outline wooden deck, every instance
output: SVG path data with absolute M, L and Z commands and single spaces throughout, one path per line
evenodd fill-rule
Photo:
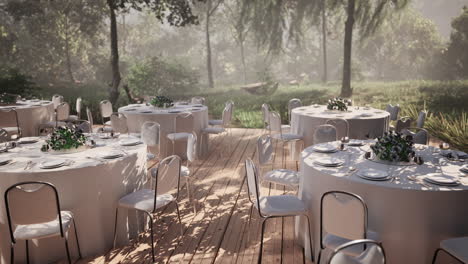
M 192 173 L 191 189 L 197 208 L 197 214 L 194 213 L 192 205 L 188 200 L 185 185 L 181 190 L 180 202 L 184 236 L 180 238 L 180 227 L 177 220 L 175 206 L 168 207 L 157 215 L 154 222 L 156 263 L 256 263 L 259 253 L 259 241 L 261 225 L 260 218 L 255 210 L 250 211 L 250 203 L 248 199 L 245 177 L 244 162 L 246 158 L 254 158 L 256 150 L 256 140 L 263 130 L 255 129 L 233 129 L 232 138 L 212 138 L 210 154 L 194 163 L 191 169 Z M 264 243 L 263 263 L 308 263 L 304 259 L 302 247 L 298 246 L 294 236 L 294 219 L 290 217 L 283 220 L 280 218 L 269 220 L 267 224 Z M 151 263 L 149 230 L 129 245 L 113 249 L 105 255 L 82 259 L 76 263 Z M 278 190 L 264 186 L 261 190 L 263 195 L 283 193 L 283 189 Z M 275 156 L 279 157 L 271 166 L 275 168 L 281 168 L 281 160 L 282 150 L 278 148 Z M 287 164 L 289 169 L 297 169 L 295 161 Z

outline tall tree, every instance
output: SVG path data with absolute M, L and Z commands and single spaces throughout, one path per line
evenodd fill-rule
M 321 13 L 322 39 L 323 69 L 323 73 L 322 80 L 325 84 L 328 80 L 327 51 L 327 34 L 328 34 L 327 30 L 327 26 L 326 5 L 326 0 L 322 0 Z
M 211 18 L 216 11 L 220 5 L 224 0 L 206 0 L 205 19 L 205 30 L 206 44 L 206 48 L 207 58 L 206 56 L 207 64 L 208 84 L 210 88 L 214 88 L 214 81 L 212 63 L 212 52 L 211 48 L 210 31 L 210 24 Z
M 146 8 L 152 11 L 161 23 L 167 22 L 171 26 L 182 27 L 191 24 L 198 24 L 198 17 L 192 13 L 192 5 L 194 1 L 203 1 L 201 0 L 107 0 L 107 4 L 109 9 L 110 25 L 111 64 L 112 72 L 112 82 L 109 88 L 109 100 L 114 104 L 116 103 L 120 93 L 119 88 L 121 78 L 119 66 L 118 34 L 117 31 L 117 11 L 127 12 L 130 10 L 135 10 L 140 11 Z

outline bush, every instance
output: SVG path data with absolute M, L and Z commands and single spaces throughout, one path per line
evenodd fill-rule
M 39 88 L 35 84 L 35 83 L 31 81 L 31 77 L 23 74 L 19 72 L 19 70 L 12 68 L 0 68 L 0 94 L 6 93 L 11 94 L 21 95 L 23 97 L 31 97 L 37 94 Z
M 198 72 L 189 68 L 183 63 L 175 61 L 169 61 L 160 57 L 153 57 L 133 65 L 130 69 L 127 79 L 129 88 L 138 96 L 150 95 L 151 96 L 159 95 L 172 96 L 187 93 L 194 93 L 198 91 L 198 86 L 199 76 Z

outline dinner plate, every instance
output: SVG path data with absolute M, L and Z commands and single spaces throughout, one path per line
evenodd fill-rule
M 369 168 L 368 169 L 364 169 L 359 171 L 357 174 L 359 177 L 370 180 L 381 181 L 390 179 L 390 175 L 385 171 Z
M 35 143 L 39 141 L 39 138 L 37 137 L 24 137 L 22 138 L 21 138 L 17 141 L 21 144 L 30 144 Z
M 123 153 L 118 151 L 110 151 L 112 152 L 108 152 L 100 154 L 99 157 L 103 159 L 114 159 L 118 158 L 123 157 Z
M 335 144 L 326 143 L 324 144 L 314 145 L 312 148 L 314 151 L 324 153 L 333 153 L 338 151 L 338 150 Z
M 460 184 L 457 178 L 453 176 L 446 175 L 438 173 L 433 173 L 431 174 L 427 174 L 425 178 L 424 179 L 426 182 L 438 185 L 445 186 L 456 186 Z
M 314 104 L 313 107 L 315 108 L 319 108 L 320 106 L 321 105 Z
M 6 165 L 12 161 L 12 159 L 8 158 L 0 158 L 0 166 Z
M 128 108 L 130 109 L 125 109 L 125 111 L 134 111 L 137 109 L 135 108 Z
M 64 159 L 55 159 L 53 160 L 45 161 L 40 164 L 40 168 L 43 169 L 49 169 L 58 168 L 62 166 L 66 163 L 66 160 Z
M 139 139 L 135 138 L 133 139 L 127 139 L 119 141 L 119 144 L 122 146 L 133 146 L 138 145 L 142 143 Z
M 180 113 L 183 111 L 179 110 L 169 110 L 168 113 Z
M 348 144 L 348 146 L 363 146 L 364 144 L 365 143 L 361 140 L 351 139 Z
M 344 164 L 344 161 L 341 159 L 334 157 L 319 157 L 314 160 L 314 163 L 318 165 L 329 167 L 335 167 L 340 166 Z
M 143 111 L 138 112 L 140 113 L 153 113 L 153 111 L 147 110 Z
M 468 164 L 463 165 L 460 169 L 460 171 L 464 173 L 468 173 Z
M 363 113 L 359 116 L 364 117 L 369 117 L 374 116 L 372 114 L 368 113 Z

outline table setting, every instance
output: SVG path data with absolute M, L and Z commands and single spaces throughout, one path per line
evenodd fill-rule
M 378 233 L 381 240 L 385 245 L 389 263 L 429 263 L 433 253 L 442 239 L 468 235 L 466 224 L 468 217 L 465 206 L 468 201 L 468 174 L 467 153 L 455 150 L 445 150 L 435 147 L 410 143 L 410 138 L 394 133 L 387 133 L 376 140 L 359 140 L 351 139 L 346 143 L 338 141 L 314 145 L 305 149 L 301 155 L 299 196 L 306 204 L 310 212 L 320 212 L 320 196 L 328 191 L 337 190 L 349 192 L 361 196 L 367 205 L 369 214 L 368 223 L 370 230 Z M 319 241 L 318 233 L 320 220 L 318 214 L 311 214 L 315 236 L 315 241 Z M 296 223 L 296 233 L 302 237 L 307 224 L 297 218 Z M 458 158 L 452 158 L 446 153 L 451 153 Z
M 9 186 L 22 181 L 44 181 L 54 184 L 59 192 L 61 207 L 72 211 L 75 217 L 80 236 L 80 244 L 83 255 L 88 256 L 104 253 L 112 247 L 113 241 L 113 224 L 115 220 L 115 209 L 117 201 L 123 196 L 131 192 L 141 189 L 147 183 L 146 152 L 146 146 L 139 138 L 128 135 L 121 135 L 117 134 L 106 139 L 105 134 L 92 134 L 82 133 L 73 127 L 69 128 L 56 128 L 52 134 L 47 137 L 34 137 L 22 138 L 13 144 L 0 143 L 0 149 L 9 148 L 0 153 L 0 193 L 4 193 Z M 48 263 L 63 258 L 62 241 L 58 238 L 40 239 L 41 251 L 35 252 L 31 257 L 34 263 Z M 144 220 L 138 215 L 128 216 L 123 213 L 121 221 L 127 221 L 130 225 L 121 225 L 122 232 L 130 232 L 130 237 L 121 237 L 119 242 L 124 243 L 139 232 L 140 222 Z M 9 253 L 8 232 L 0 232 L 0 254 L 3 262 L 8 263 Z M 7 230 L 7 224 L 3 198 L 2 194 L 0 204 L 0 229 Z M 24 255 L 15 256 L 19 260 L 24 259 Z

